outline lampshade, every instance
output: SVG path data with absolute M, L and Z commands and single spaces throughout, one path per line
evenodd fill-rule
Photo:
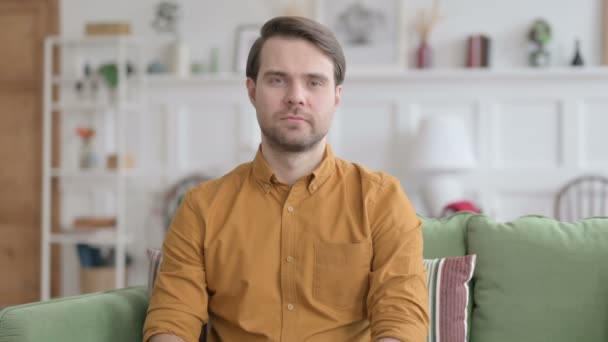
M 462 118 L 452 115 L 431 115 L 422 119 L 417 135 L 414 162 L 414 167 L 424 170 L 433 171 L 456 171 L 470 169 L 475 166 L 475 161 L 471 139 Z

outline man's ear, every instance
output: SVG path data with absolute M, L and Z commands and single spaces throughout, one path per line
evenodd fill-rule
M 255 100 L 256 84 L 254 80 L 250 78 L 247 78 L 246 83 L 247 90 L 249 99 L 250 99 L 251 104 L 255 106 Z
M 335 105 L 336 109 L 340 105 L 341 101 L 342 85 L 337 85 L 335 89 Z

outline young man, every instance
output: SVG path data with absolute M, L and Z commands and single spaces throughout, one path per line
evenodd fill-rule
M 209 323 L 207 341 L 390 341 L 425 342 L 428 324 L 426 281 L 422 258 L 421 223 L 396 178 L 335 158 L 325 139 L 340 101 L 346 63 L 341 48 L 331 32 L 312 20 L 294 17 L 278 17 L 266 23 L 250 52 L 247 64 L 247 90 L 262 132 L 260 148 L 253 162 L 242 165 L 221 178 L 201 184 L 188 193 L 175 216 L 163 246 L 164 260 L 153 290 L 144 329 L 144 341 L 197 341 L 203 324 Z

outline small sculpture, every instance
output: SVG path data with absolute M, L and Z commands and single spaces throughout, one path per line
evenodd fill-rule
M 546 46 L 551 39 L 551 27 L 545 20 L 541 19 L 537 19 L 533 24 L 529 32 L 528 37 L 531 42 L 535 44 L 535 50 L 530 53 L 530 58 L 529 62 L 531 66 L 540 67 L 548 66 L 550 63 L 550 53 L 546 50 Z
M 584 61 L 581 54 L 580 49 L 580 40 L 577 39 L 575 42 L 575 51 L 574 56 L 571 62 L 571 65 L 574 66 L 582 66 L 584 65 Z

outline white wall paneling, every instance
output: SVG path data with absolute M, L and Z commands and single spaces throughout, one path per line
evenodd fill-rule
M 553 204 L 554 192 L 547 190 L 523 190 L 515 191 L 500 191 L 496 197 L 495 208 L 501 208 L 500 212 L 495 214 L 497 220 L 508 220 L 520 216 L 522 212 L 527 212 L 534 215 L 551 216 L 553 215 Z M 533 212 L 530 211 L 532 207 Z
M 560 116 L 560 106 L 558 100 L 537 100 L 528 98 L 497 103 L 497 110 L 494 115 L 493 134 L 496 147 L 493 164 L 498 168 L 519 167 L 526 168 L 552 168 L 559 164 L 559 152 L 560 142 L 559 138 Z
M 478 168 L 461 176 L 471 197 L 490 213 L 505 219 L 511 219 L 518 215 L 546 213 L 546 205 L 538 206 L 540 196 L 534 195 L 526 205 L 526 193 L 553 194 L 562 183 L 580 173 L 593 171 L 608 172 L 602 129 L 607 124 L 608 96 L 603 90 L 608 88 L 608 69 L 563 69 L 541 70 L 520 69 L 497 71 L 462 70 L 375 74 L 349 74 L 345 83 L 341 107 L 335 117 L 329 140 L 339 156 L 398 176 L 414 203 L 419 203 L 417 190 L 425 178 L 424 174 L 417 173 L 410 160 L 415 147 L 415 136 L 419 120 L 426 115 L 458 115 L 464 119 L 473 139 Z M 231 169 L 238 162 L 253 158 L 259 137 L 255 114 L 247 99 L 243 78 L 233 75 L 184 80 L 163 77 L 151 78 L 148 88 L 152 98 L 161 103 L 180 103 L 191 110 L 186 119 L 189 133 L 181 134 L 182 144 L 197 147 L 196 153 L 187 153 L 188 164 L 193 168 L 207 168 L 215 173 Z M 511 208 L 502 194 L 510 193 L 520 188 L 522 193 L 517 192 L 518 205 Z M 168 114 L 175 121 L 183 120 L 181 113 L 175 117 Z M 423 214 L 426 208 L 419 206 Z M 175 122 L 166 127 L 175 127 Z
M 579 141 L 580 151 L 580 161 L 583 167 L 594 169 L 604 169 L 608 168 L 608 138 L 606 130 L 608 127 L 608 101 L 605 99 L 587 99 L 582 107 L 581 114 L 579 115 L 580 135 Z
M 575 170 L 581 168 L 582 166 L 579 159 L 581 152 L 579 140 L 580 132 L 580 117 L 582 113 L 582 109 L 583 103 L 582 99 L 576 99 L 576 97 L 565 97 L 563 100 L 563 106 L 561 131 L 562 163 L 561 167 L 565 170 L 569 168 Z
M 340 136 L 335 149 L 337 153 L 354 162 L 360 163 L 367 162 L 367 167 L 376 168 L 382 167 L 391 168 L 393 160 L 403 160 L 392 148 L 396 136 L 395 131 L 396 105 L 393 103 L 347 102 L 343 104 L 335 124 L 340 132 Z M 362 160 L 363 155 L 368 157 Z

